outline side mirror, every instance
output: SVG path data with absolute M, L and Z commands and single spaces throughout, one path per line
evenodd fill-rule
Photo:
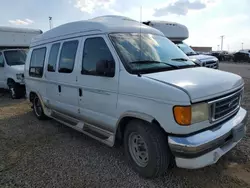
M 96 71 L 97 75 L 101 76 L 110 77 L 114 77 L 115 73 L 115 63 L 113 59 L 112 61 L 106 60 L 102 60 L 98 62 L 97 61 L 96 67 Z

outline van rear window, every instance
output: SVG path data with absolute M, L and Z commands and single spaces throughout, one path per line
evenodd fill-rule
M 43 75 L 44 64 L 46 53 L 46 49 L 44 46 L 43 48 L 35 49 L 32 51 L 30 66 L 29 71 L 29 75 L 33 77 L 42 77 Z

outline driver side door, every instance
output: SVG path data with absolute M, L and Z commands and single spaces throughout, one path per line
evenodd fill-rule
M 0 88 L 5 88 L 5 80 L 4 65 L 4 58 L 2 52 L 0 52 Z

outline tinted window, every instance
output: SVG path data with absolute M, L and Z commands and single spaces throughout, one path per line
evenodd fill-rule
M 73 71 L 75 59 L 76 54 L 78 45 L 78 41 L 74 40 L 76 41 L 73 41 L 65 42 L 62 47 L 60 56 L 59 65 L 59 72 L 64 73 L 71 73 Z
M 30 69 L 29 72 L 30 76 L 38 77 L 42 77 L 43 73 L 44 62 L 46 53 L 46 48 L 44 47 L 45 48 L 34 49 L 32 52 L 30 65 Z
M 60 43 L 56 43 L 58 44 L 53 44 L 51 48 L 49 57 L 47 70 L 50 72 L 55 72 L 56 68 L 57 59 L 60 46 Z
M 96 66 L 97 62 L 104 61 L 113 61 L 113 58 L 111 53 L 103 38 L 99 37 L 95 38 L 92 38 L 86 39 L 84 47 L 83 59 L 82 66 L 82 73 L 84 74 L 93 75 L 97 75 L 96 72 Z
M 0 53 L 0 67 L 3 67 L 4 65 L 4 61 L 2 53 Z

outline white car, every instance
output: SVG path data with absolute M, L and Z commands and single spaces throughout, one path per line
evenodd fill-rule
M 245 133 L 247 117 L 247 111 L 240 106 L 244 87 L 244 81 L 240 76 L 230 73 L 198 66 L 193 62 L 175 45 L 159 31 L 128 18 L 116 16 L 105 16 L 89 20 L 70 23 L 55 28 L 33 39 L 26 61 L 25 68 L 26 93 L 33 106 L 34 113 L 38 119 L 52 118 L 97 140 L 110 146 L 120 141 L 124 144 L 125 154 L 133 169 L 142 176 L 150 178 L 163 174 L 171 163 L 175 163 L 178 167 L 191 169 L 204 167 L 215 163 L 241 140 Z
M 25 95 L 24 74 L 24 66 L 26 58 L 26 50 L 18 49 L 6 49 L 8 50 L 4 50 L 0 51 L 0 88 L 7 89 L 11 90 L 10 91 L 11 96 L 13 99 L 22 97 Z

